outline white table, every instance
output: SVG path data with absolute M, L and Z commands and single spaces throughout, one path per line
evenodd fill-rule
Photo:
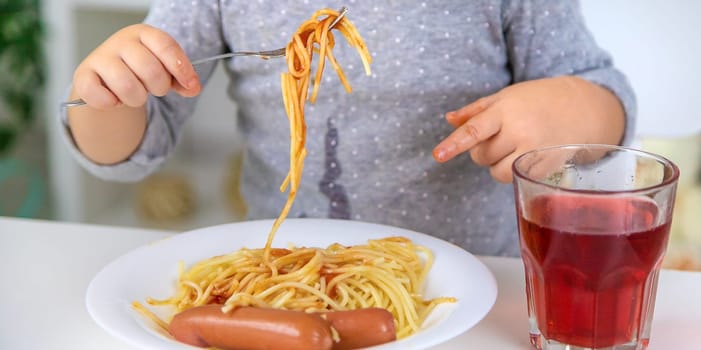
M 106 333 L 93 322 L 87 312 L 84 301 L 87 286 L 94 275 L 107 263 L 136 247 L 161 238 L 173 233 L 158 231 L 7 218 L 0 217 L 0 337 L 0 349 L 128 349 L 127 345 Z M 475 327 L 456 338 L 435 348 L 439 350 L 478 349 L 529 350 L 523 271 L 521 260 L 512 258 L 480 257 L 496 278 L 499 290 L 497 302 L 486 318 Z M 665 270 L 661 273 L 651 341 L 648 350 L 690 350 L 701 349 L 701 273 Z

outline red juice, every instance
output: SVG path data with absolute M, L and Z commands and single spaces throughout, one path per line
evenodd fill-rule
M 651 321 L 658 272 L 667 244 L 671 218 L 659 218 L 657 204 L 648 198 L 627 196 L 565 195 L 536 195 L 521 211 L 520 226 L 522 253 L 526 270 L 526 283 L 529 296 L 529 315 L 546 339 L 587 348 L 601 348 L 628 343 L 641 337 L 645 343 L 649 335 L 639 333 L 643 326 Z

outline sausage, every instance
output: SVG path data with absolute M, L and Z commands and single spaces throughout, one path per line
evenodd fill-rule
M 176 340 L 199 347 L 214 347 L 230 350 L 247 349 L 245 350 L 271 349 L 307 350 L 311 349 L 328 350 L 332 348 L 333 342 L 332 334 L 328 323 L 320 315 L 301 312 L 265 308 L 245 307 L 237 308 L 227 313 L 221 312 L 221 305 L 212 304 L 188 309 L 175 315 L 169 325 L 169 331 Z
M 176 340 L 199 347 L 215 347 L 228 350 L 249 349 L 319 349 L 348 350 L 382 344 L 396 339 L 394 319 L 391 313 L 381 308 L 372 308 L 344 311 L 334 311 L 312 314 L 296 311 L 249 307 L 241 307 L 226 313 L 221 312 L 221 305 L 214 304 L 191 308 L 174 316 L 169 326 L 170 333 Z M 337 331 L 339 342 L 333 342 L 331 334 L 331 326 Z
M 345 350 L 361 348 L 382 344 L 396 339 L 396 333 L 394 320 L 392 314 L 384 308 L 367 308 L 363 309 L 344 311 L 335 311 L 324 313 L 323 316 L 339 334 L 340 341 L 334 344 L 333 350 Z
M 333 340 L 328 322 L 318 315 L 301 312 L 265 308 L 243 307 L 237 308 L 227 313 L 221 312 L 221 305 L 212 304 L 189 309 L 175 315 L 169 325 L 169 331 L 175 339 L 188 344 L 201 347 L 214 347 L 230 350 L 245 349 L 249 350 L 262 349 L 311 349 L 328 350 L 332 348 Z

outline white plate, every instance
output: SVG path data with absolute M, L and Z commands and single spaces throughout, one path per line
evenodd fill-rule
M 214 226 L 176 235 L 138 248 L 115 260 L 98 273 L 88 286 L 86 302 L 89 313 L 98 324 L 113 335 L 141 349 L 194 349 L 189 346 L 175 341 L 131 308 L 131 302 L 136 301 L 144 302 L 147 297 L 165 298 L 174 291 L 178 262 L 183 261 L 188 266 L 200 260 L 216 255 L 225 254 L 243 247 L 252 248 L 262 247 L 272 224 L 272 220 L 261 220 Z M 368 239 L 396 236 L 404 236 L 432 250 L 435 256 L 435 261 L 426 281 L 425 297 L 451 296 L 457 298 L 457 303 L 439 305 L 424 324 L 422 330 L 409 337 L 372 348 L 377 350 L 412 349 L 425 349 L 448 340 L 470 329 L 486 315 L 495 302 L 497 291 L 496 281 L 490 271 L 475 257 L 461 248 L 428 235 L 393 227 L 354 221 L 319 219 L 288 219 L 283 223 L 275 237 L 274 246 L 283 247 L 288 245 L 324 247 L 335 242 L 348 245 L 366 243 Z

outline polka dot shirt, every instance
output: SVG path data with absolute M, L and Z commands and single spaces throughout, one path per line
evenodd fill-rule
M 467 154 L 440 165 L 431 156 L 432 148 L 453 130 L 444 120 L 445 112 L 455 110 L 483 96 L 491 94 L 515 82 L 565 74 L 576 75 L 607 87 L 620 98 L 626 109 L 630 129 L 635 111 L 633 96 L 624 76 L 612 66 L 611 58 L 597 46 L 584 25 L 576 1 L 525 0 L 521 1 L 476 0 L 472 1 L 398 1 L 332 0 L 322 4 L 315 1 L 154 0 L 147 22 L 170 33 L 194 59 L 231 50 L 271 49 L 284 46 L 299 24 L 322 6 L 350 8 L 348 16 L 365 40 L 373 59 L 371 76 L 366 76 L 356 52 L 338 35 L 334 53 L 354 90 L 347 95 L 334 71 L 327 66 L 316 104 L 306 106 L 308 154 L 300 190 L 289 217 L 330 217 L 367 221 L 399 226 L 437 236 L 477 254 L 514 256 L 519 254 L 512 185 L 495 183 L 486 169 L 472 163 Z M 247 144 L 242 186 L 251 218 L 276 218 L 287 197 L 277 190 L 289 167 L 289 131 L 279 87 L 279 74 L 287 69 L 283 61 L 240 58 L 226 62 L 231 78 L 230 94 L 238 106 L 236 117 Z M 149 100 L 149 127 L 143 145 L 129 161 L 109 168 L 82 162 L 95 173 L 110 178 L 137 178 L 156 168 L 173 148 L 180 128 L 192 111 L 194 100 L 173 95 Z M 212 70 L 211 66 L 201 68 L 205 77 Z

